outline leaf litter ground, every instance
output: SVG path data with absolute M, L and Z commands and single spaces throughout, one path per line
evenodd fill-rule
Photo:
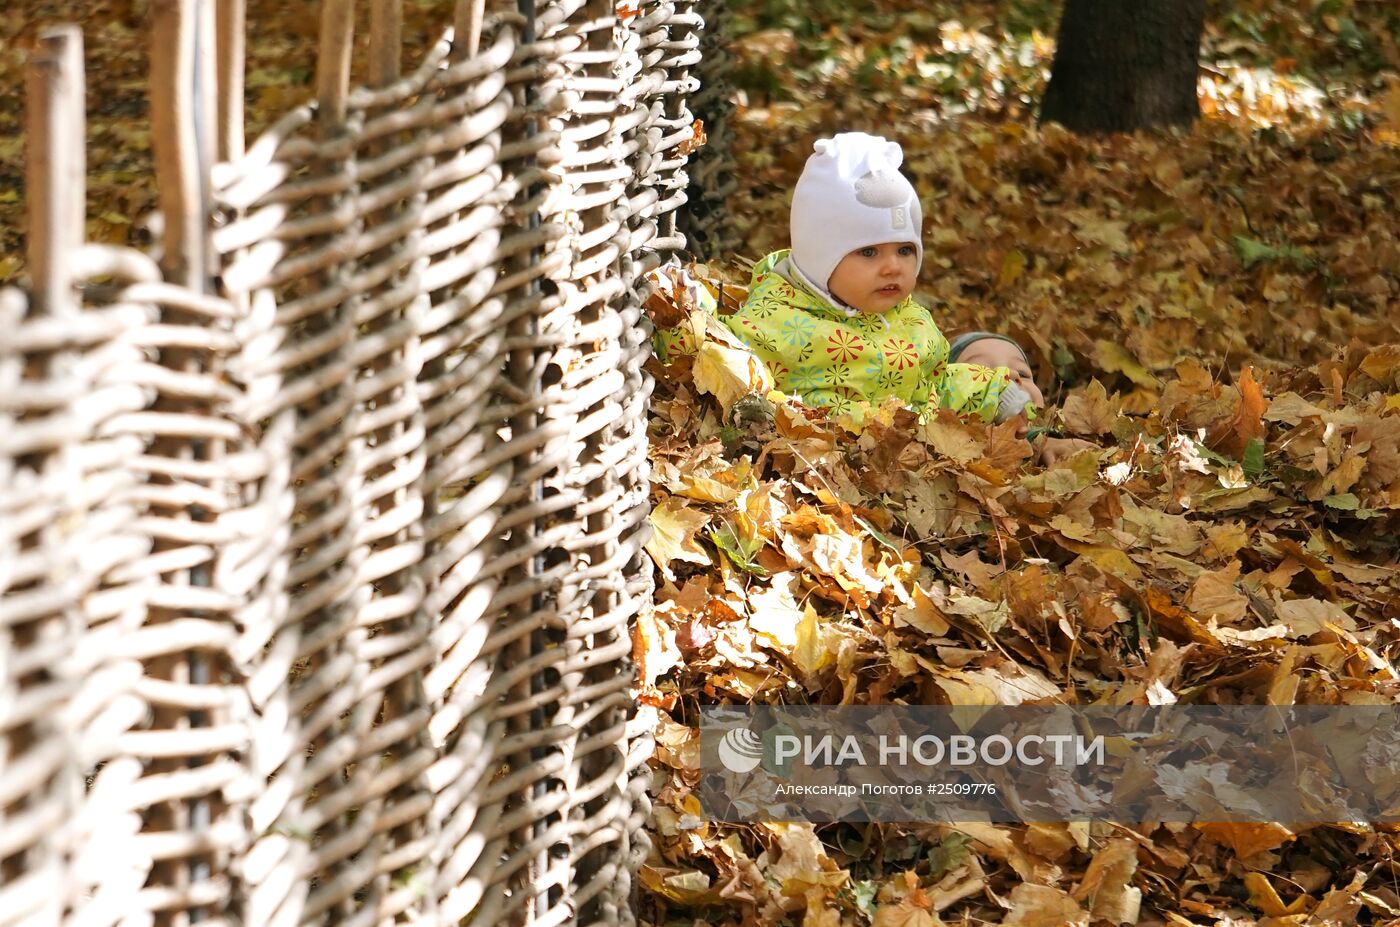
M 634 631 L 644 704 L 657 710 L 653 851 L 643 874 L 649 923 L 680 925 L 1168 924 L 1217 926 L 1400 923 L 1399 828 L 1346 823 L 1289 828 L 1280 824 L 714 825 L 698 806 L 698 706 L 712 704 L 1395 704 L 1400 698 L 1400 270 L 1394 215 L 1400 171 L 1399 13 L 1367 3 L 1241 4 L 1211 11 L 1200 83 L 1204 119 L 1194 131 L 1084 140 L 1032 119 L 1053 52 L 1054 5 L 878 3 L 871 9 L 775 1 L 735 12 L 740 107 L 734 121 L 740 185 L 730 203 L 749 260 L 785 243 L 789 192 L 815 137 L 853 128 L 897 137 L 925 205 L 927 256 L 920 294 L 946 332 L 992 327 L 1026 344 L 1063 428 L 1102 447 L 1041 469 L 1009 431 L 885 408 L 865 421 L 833 420 L 778 399 L 771 421 L 736 396 L 768 386 L 721 350 L 690 366 L 658 367 L 651 427 L 658 597 Z M 692 268 L 728 301 L 743 295 L 743 261 Z M 652 308 L 684 318 L 689 306 L 661 287 Z M 1395 793 L 1400 763 L 1378 775 L 1377 791 Z

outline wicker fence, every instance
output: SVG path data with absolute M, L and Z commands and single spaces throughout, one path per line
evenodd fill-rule
M 83 244 L 83 57 L 76 27 L 45 31 L 29 69 L 30 290 L 0 294 L 0 924 L 632 924 L 633 870 L 646 853 L 643 763 L 651 745 L 633 717 L 628 622 L 652 593 L 641 549 L 648 508 L 640 275 L 676 247 L 702 24 L 693 0 L 651 0 L 615 10 L 611 0 L 557 0 L 501 11 L 460 0 L 451 29 L 412 74 L 400 75 L 398 0 L 374 0 L 366 86 L 351 89 L 352 0 L 324 0 L 315 103 L 290 113 L 245 148 L 242 137 L 242 0 L 153 0 L 153 125 L 163 217 L 158 254 Z

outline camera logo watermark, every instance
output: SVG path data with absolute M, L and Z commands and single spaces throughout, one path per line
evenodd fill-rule
M 761 738 L 746 728 L 737 728 L 728 731 L 721 739 L 718 748 L 718 753 L 721 763 L 730 771 L 736 773 L 749 773 L 756 769 L 763 760 L 763 746 Z

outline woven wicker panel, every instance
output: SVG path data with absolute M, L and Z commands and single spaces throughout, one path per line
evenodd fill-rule
M 43 389 L 58 358 L 50 347 L 34 338 L 45 319 L 32 319 L 26 295 L 14 289 L 0 290 L 0 323 L 8 334 L 0 343 L 0 562 L 6 566 L 0 574 L 0 719 L 0 904 L 0 924 L 59 924 L 66 902 L 67 861 L 63 842 L 53 834 L 77 813 L 81 777 L 68 752 L 57 712 L 76 694 L 79 679 L 50 669 L 76 647 L 85 629 L 77 610 L 84 592 L 61 579 L 76 566 L 77 556 L 58 526 L 73 521 L 74 513 L 65 491 L 72 460 L 95 429 L 65 414 L 67 401 L 92 389 L 76 377 L 70 378 L 72 394 L 54 400 Z
M 652 146 L 657 162 L 655 169 L 661 199 L 657 207 L 661 236 L 657 247 L 672 250 L 685 248 L 685 241 L 678 231 L 678 212 L 687 201 L 688 178 L 686 165 L 694 137 L 694 117 L 688 104 L 688 96 L 698 88 L 698 81 L 691 71 L 700 61 L 699 49 L 703 20 L 696 10 L 696 0 L 675 0 L 673 13 L 667 18 L 665 39 L 659 45 L 661 56 L 658 65 L 665 71 L 666 79 L 660 88 L 662 115 L 659 120 L 660 138 Z
M 626 857 L 631 800 L 627 792 L 626 718 L 630 707 L 626 661 L 631 651 L 619 574 L 629 555 L 619 542 L 636 521 L 635 505 L 621 494 L 617 473 L 627 468 L 627 449 L 618 447 L 613 435 L 627 411 L 624 404 L 628 378 L 619 346 L 622 329 L 636 322 L 624 316 L 628 291 L 619 269 L 629 244 L 625 121 L 621 120 L 619 63 L 628 55 L 618 42 L 610 3 L 558 4 L 540 10 L 542 39 L 560 48 L 567 105 L 546 127 L 560 138 L 557 188 L 542 208 L 542 221 L 569 229 L 559 252 L 565 263 L 547 285 L 528 362 L 538 406 L 521 425 L 557 436 L 530 462 L 540 474 L 532 506 L 510 514 L 521 544 L 538 552 L 534 567 L 549 581 L 517 611 L 545 617 L 517 674 L 510 712 L 513 752 L 501 751 L 511 769 L 520 771 L 506 811 L 522 824 L 504 868 L 530 870 L 533 896 L 505 898 L 478 913 L 483 923 L 515 918 L 525 908 L 538 923 L 629 923 Z
M 89 246 L 73 259 L 108 282 L 86 288 L 87 305 L 66 315 L 31 311 L 13 290 L 0 295 L 7 335 L 0 357 L 0 598 L 0 719 L 5 755 L 0 757 L 0 856 L 7 871 L 0 892 L 0 923 L 136 924 L 192 911 L 217 924 L 231 901 L 228 862 L 241 843 L 241 812 L 235 799 L 242 769 L 229 755 L 247 740 L 238 688 L 230 671 L 232 601 L 210 587 L 211 566 L 222 535 L 214 522 L 226 507 L 219 467 L 210 462 L 240 441 L 240 428 L 221 413 L 229 394 L 210 360 L 228 348 L 229 306 L 160 282 L 155 263 L 133 252 Z
M 706 20 L 700 44 L 700 59 L 692 72 L 699 80 L 699 88 L 687 99 L 691 108 L 704 125 L 708 143 L 693 154 L 688 167 L 689 179 L 688 202 L 679 215 L 679 228 L 687 237 L 689 248 L 702 260 L 721 260 L 727 258 L 739 244 L 726 200 L 737 186 L 733 156 L 731 118 L 734 107 L 730 79 L 733 69 L 733 56 L 727 51 L 729 7 L 723 0 L 703 0 L 697 5 Z
M 485 27 L 480 56 L 458 63 L 445 41 L 414 76 L 388 90 L 352 94 L 347 127 L 322 138 L 309 111 L 291 116 L 221 175 L 220 200 L 236 218 L 215 238 L 229 262 L 224 284 L 249 308 L 238 365 L 267 461 L 289 461 L 260 476 L 256 492 L 261 510 L 291 512 L 294 530 L 247 549 L 264 564 L 263 592 L 242 647 L 268 686 L 252 693 L 260 724 L 255 774 L 268 782 L 252 810 L 257 841 L 247 858 L 250 920 L 379 922 L 409 910 L 451 923 L 626 922 L 641 795 L 630 779 L 642 752 L 627 749 L 629 620 L 650 590 L 641 577 L 639 527 L 645 523 L 642 345 L 637 301 L 620 269 L 632 252 L 623 145 L 633 126 L 619 122 L 619 46 L 610 9 L 554 4 L 539 10 L 539 43 L 521 46 L 519 20 L 499 17 Z
M 153 318 L 151 307 L 119 307 L 89 314 L 51 315 L 30 306 L 26 295 L 14 289 L 0 291 L 0 466 L 0 800 L 0 924 L 58 924 L 78 900 L 72 884 L 78 868 L 79 830 L 110 839 L 138 829 L 133 817 L 114 808 L 107 821 L 80 825 L 84 780 L 145 713 L 145 705 L 129 694 L 141 668 L 134 657 L 103 654 L 85 645 L 90 631 L 114 639 L 139 631 L 144 616 L 143 589 L 118 575 L 147 558 L 151 546 L 135 527 L 141 514 L 130 497 L 138 479 L 129 467 L 145 448 L 135 435 L 98 436 L 113 420 L 144 408 L 147 397 L 114 381 L 143 363 L 144 353 L 129 344 L 110 343 Z M 98 779 L 105 794 L 119 799 L 136 778 L 128 764 Z M 145 880 L 135 867 L 105 887 L 130 893 Z M 109 557 L 90 556 L 99 549 L 110 549 Z
M 413 74 L 385 88 L 352 91 L 343 124 L 325 124 L 312 106 L 289 113 L 235 161 L 214 168 L 212 242 L 223 295 L 211 298 L 163 282 L 153 261 L 132 251 L 89 247 L 74 260 L 100 279 L 80 314 L 49 318 L 12 290 L 0 299 L 0 723 L 0 924 L 632 924 L 632 874 L 645 855 L 647 734 L 632 705 L 629 622 L 651 598 L 651 572 L 641 548 L 647 527 L 645 327 L 640 314 L 642 274 L 680 244 L 672 217 L 683 199 L 688 92 L 699 27 L 688 3 L 658 2 L 624 23 L 606 1 L 541 3 L 533 25 L 512 13 L 489 18 L 471 59 L 446 36 Z
M 479 57 L 456 62 L 444 40 L 412 77 L 382 91 L 352 93 L 347 125 L 323 131 L 306 110 L 283 122 L 263 144 L 266 158 L 233 167 L 220 198 L 241 216 L 216 239 L 232 260 L 224 282 L 248 300 L 250 328 L 239 363 L 268 461 L 287 462 L 265 476 L 259 490 L 269 507 L 291 514 L 293 528 L 261 549 L 270 569 L 266 610 L 244 642 L 268 686 L 253 693 L 261 724 L 255 773 L 269 784 L 254 808 L 254 830 L 263 834 L 249 856 L 251 921 L 378 923 L 439 907 L 454 922 L 472 910 L 496 875 L 480 868 L 501 825 L 487 783 L 502 771 L 489 752 L 504 733 L 490 687 L 521 629 L 501 626 L 501 614 L 521 589 L 509 587 L 511 558 L 497 549 L 509 487 L 525 473 L 517 462 L 545 437 L 506 433 L 525 396 L 503 377 L 512 335 L 539 303 L 528 287 L 549 265 L 506 266 L 559 234 L 531 226 L 519 209 L 533 183 L 528 170 L 506 176 L 504 169 L 546 149 L 547 139 L 525 135 L 521 83 L 539 86 L 549 72 L 532 52 L 518 48 L 518 23 L 495 22 L 487 30 Z M 263 261 L 270 226 L 277 242 Z

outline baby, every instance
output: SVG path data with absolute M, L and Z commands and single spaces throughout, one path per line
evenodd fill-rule
M 1024 392 L 1035 407 L 1041 407 L 1044 403 L 1043 394 L 1035 382 L 1028 356 L 1020 344 L 1008 336 L 984 331 L 975 331 L 956 336 L 949 346 L 949 361 L 991 368 L 1004 368 L 1008 370 L 1013 385 Z
M 948 361 L 992 368 L 1005 368 L 1010 372 L 1013 389 L 1024 391 L 1033 407 L 1042 407 L 1044 403 L 1043 395 L 1035 382 L 1028 356 L 1020 344 L 1008 336 L 984 331 L 973 331 L 957 336 L 950 344 Z M 1048 433 L 1035 434 L 1033 429 L 1027 429 L 1040 461 L 1047 466 L 1082 450 L 1099 450 L 1098 446 L 1086 441 L 1055 436 Z
M 910 298 L 923 259 L 921 206 L 912 184 L 898 171 L 903 155 L 898 143 L 862 133 L 845 133 L 817 141 L 794 190 L 790 216 L 791 250 L 771 253 L 755 266 L 748 297 L 739 311 L 722 322 L 764 362 L 780 391 L 839 413 L 895 396 L 920 412 L 936 405 L 998 423 L 1018 415 L 1039 396 L 1014 383 L 1008 368 L 949 362 L 949 345 L 927 309 Z M 661 358 L 695 351 L 682 328 L 658 331 L 657 348 Z

